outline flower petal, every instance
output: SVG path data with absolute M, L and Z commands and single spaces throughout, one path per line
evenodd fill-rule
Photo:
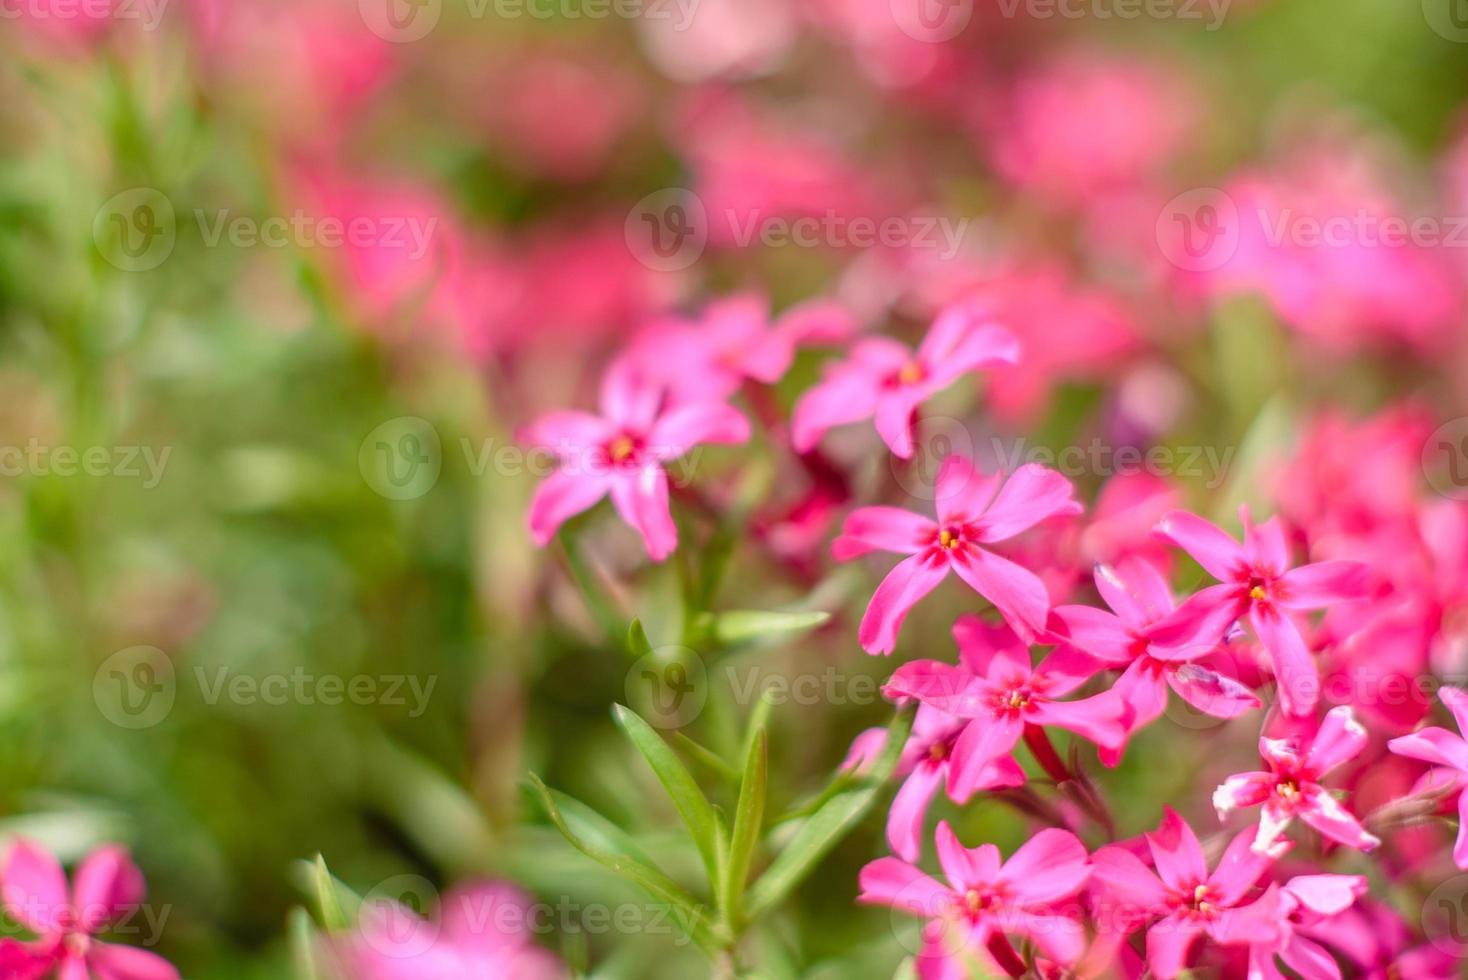
M 1021 904 L 1048 905 L 1077 894 L 1084 886 L 1090 872 L 1087 849 L 1072 832 L 1051 828 L 1036 833 L 1017 849 L 1000 870 L 996 880 L 1004 883 Z
M 1468 770 L 1468 741 L 1444 728 L 1432 727 L 1404 736 L 1392 739 L 1388 743 L 1389 750 L 1398 755 L 1461 771 Z
M 1261 805 L 1268 799 L 1275 785 L 1275 778 L 1272 773 L 1256 771 L 1232 775 L 1216 788 L 1211 800 L 1221 822 L 1231 813 L 1237 809 Z
M 1257 828 L 1251 827 L 1233 837 L 1208 882 L 1220 892 L 1222 904 L 1233 906 L 1251 889 L 1282 854 L 1289 850 L 1288 846 L 1260 850 Z
M 1310 785 L 1303 788 L 1307 803 L 1298 810 L 1300 818 L 1324 836 L 1346 846 L 1365 851 L 1374 850 L 1380 843 L 1380 839 L 1365 831 L 1357 819 L 1351 814 L 1327 791 L 1317 785 Z
M 1113 664 L 1123 664 L 1131 661 L 1133 652 L 1133 634 L 1120 617 L 1104 610 L 1089 606 L 1070 605 L 1053 608 L 1048 629 L 1083 651 Z
M 650 558 L 654 561 L 662 561 L 677 548 L 677 530 L 670 511 L 667 475 L 660 466 L 650 465 L 640 468 L 631 475 L 618 474 L 611 479 L 611 497 L 614 507 L 623 520 L 641 535 Z
M 1129 555 L 1114 565 L 1098 565 L 1094 573 L 1095 584 L 1103 599 L 1129 626 L 1140 627 L 1161 620 L 1174 610 L 1175 602 L 1166 578 L 1152 562 Z
M 61 932 L 63 920 L 70 912 L 65 873 L 56 858 L 42 846 L 22 837 L 12 845 L 0 870 L 0 888 L 6 911 L 16 921 L 43 937 Z
M 1358 722 L 1350 706 L 1338 706 L 1327 713 L 1303 762 L 1317 778 L 1357 756 L 1365 746 L 1368 738 L 1365 728 Z
M 1183 663 L 1166 672 L 1167 682 L 1175 692 L 1197 710 L 1214 717 L 1229 719 L 1237 717 L 1247 711 L 1260 708 L 1262 703 L 1258 697 L 1239 681 L 1193 663 Z
M 1164 817 L 1157 830 L 1145 835 L 1159 877 L 1170 887 L 1179 891 L 1189 889 L 1208 879 L 1208 872 L 1203 852 L 1194 832 L 1176 811 L 1167 805 L 1164 809 Z
M 971 849 L 963 846 L 947 821 L 943 821 L 938 824 L 935 842 L 939 861 L 945 876 L 954 892 L 961 893 L 972 888 L 994 883 L 1001 875 L 1001 861 L 999 849 L 994 844 L 986 844 Z
M 603 377 L 600 395 L 601 414 L 618 427 L 644 432 L 651 428 L 662 404 L 665 392 L 664 387 L 648 378 L 631 357 L 621 357 L 609 365 Z
M 1139 857 L 1120 846 L 1108 845 L 1097 850 L 1091 859 L 1092 868 L 1091 879 L 1092 889 L 1101 891 L 1105 897 L 1101 903 L 1106 909 L 1106 915 L 1098 915 L 1098 926 L 1116 926 L 1118 931 L 1128 931 L 1135 919 L 1152 914 L 1164 906 L 1167 896 L 1166 889 L 1155 873 L 1145 865 Z
M 178 980 L 179 974 L 176 968 L 156 954 L 146 950 L 114 944 L 95 943 L 86 956 L 96 980 Z
M 921 858 L 921 839 L 924 821 L 931 801 L 944 779 L 946 766 L 923 760 L 912 772 L 895 795 L 889 813 L 886 829 L 887 840 L 894 853 L 906 861 L 915 862 Z
M 865 904 L 886 906 L 910 912 L 918 917 L 933 917 L 940 913 L 953 899 L 952 892 L 947 888 L 912 865 L 897 858 L 885 857 L 867 864 L 859 874 L 860 893 L 856 901 Z
M 1280 592 L 1276 599 L 1278 604 L 1287 608 L 1301 610 L 1323 608 L 1336 603 L 1358 600 L 1366 596 L 1369 573 L 1368 566 L 1358 561 L 1324 561 L 1295 568 L 1283 575 L 1278 582 Z
M 1317 914 L 1324 916 L 1337 915 L 1345 911 L 1368 891 L 1368 880 L 1362 875 L 1316 874 L 1296 876 L 1284 885 L 1283 890 L 1300 904 Z
M 588 448 L 603 446 L 617 435 L 617 428 L 601 417 L 586 412 L 572 411 L 556 411 L 543 416 L 520 430 L 516 435 L 522 443 L 549 448 L 560 458 L 571 456 L 582 458 Z
M 994 605 L 1021 640 L 1029 640 L 1043 628 L 1049 611 L 1049 595 L 1041 578 L 1020 565 L 980 548 L 971 548 L 955 554 L 953 569 L 963 581 Z
M 102 847 L 92 852 L 74 873 L 73 906 L 83 932 L 91 934 L 129 914 L 142 901 L 145 893 L 144 878 L 125 848 L 114 845 Z
M 985 474 L 976 467 L 969 458 L 955 454 L 946 457 L 941 464 L 934 485 L 936 513 L 942 523 L 964 523 L 976 520 L 985 512 L 1002 482 L 1002 473 Z
M 1320 682 L 1316 666 L 1295 623 L 1277 609 L 1256 603 L 1249 618 L 1260 641 L 1269 655 L 1275 676 L 1277 692 L 1282 708 L 1289 714 L 1299 716 L 1311 713 L 1318 701 Z
M 948 573 L 948 564 L 921 554 L 902 560 L 890 571 L 877 588 L 859 626 L 858 638 L 864 650 L 873 654 L 889 654 L 895 649 L 898 632 L 911 607 L 940 583 Z
M 930 519 L 903 509 L 887 506 L 862 507 L 849 514 L 844 523 L 841 534 L 832 544 L 832 556 L 839 561 L 847 561 L 875 550 L 914 555 L 929 545 L 938 527 Z
M 527 516 L 528 527 L 534 541 L 542 547 L 549 543 L 566 520 L 593 507 L 608 493 L 611 482 L 606 476 L 557 471 L 544 479 L 537 488 L 531 501 Z
M 829 373 L 824 380 L 805 392 L 794 405 L 791 426 L 792 446 L 802 454 L 814 448 L 829 429 L 871 417 L 876 411 L 879 381 L 861 371 L 846 367 Z
M 954 746 L 948 776 L 948 795 L 955 800 L 968 799 L 982 782 L 991 765 L 1014 749 L 1022 733 L 1023 725 L 1016 719 L 1007 715 L 997 718 L 983 718 L 972 721 L 960 735 Z
M 1445 686 L 1438 691 L 1439 698 L 1446 707 L 1450 710 L 1461 733 L 1468 736 L 1468 693 L 1458 688 Z
M 925 386 L 905 386 L 897 389 L 883 391 L 877 398 L 874 423 L 878 434 L 894 455 L 902 459 L 910 459 L 914 452 L 913 418 L 915 410 L 929 396 Z
M 746 442 L 750 436 L 750 426 L 746 417 L 726 402 L 705 401 L 686 404 L 670 409 L 658 418 L 649 432 L 647 438 L 650 454 L 656 459 L 663 460 L 681 456 L 699 444 L 736 444 Z
M 1156 922 L 1149 930 L 1146 938 L 1147 958 L 1152 974 L 1159 980 L 1174 980 L 1185 968 L 1190 950 L 1203 928 L 1196 922 L 1177 915 L 1170 915 Z
M 986 543 L 1006 540 L 1053 516 L 1080 514 L 1083 508 L 1074 498 L 1074 487 L 1062 474 L 1038 464 L 1024 464 L 1011 475 L 982 517 L 980 539 Z
M 956 620 L 951 632 L 959 651 L 960 661 L 964 669 L 980 677 L 998 676 L 1005 677 L 1028 678 L 1031 673 L 1031 657 L 1029 648 L 1007 624 L 991 623 L 974 614 L 965 614 Z
M 1178 510 L 1168 513 L 1158 525 L 1157 532 L 1191 555 L 1203 568 L 1220 581 L 1231 581 L 1246 563 L 1244 549 L 1230 536 L 1214 524 L 1188 512 Z

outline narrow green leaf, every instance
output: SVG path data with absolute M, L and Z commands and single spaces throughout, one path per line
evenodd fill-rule
M 311 892 L 316 902 L 321 925 L 328 931 L 338 931 L 350 928 L 353 923 L 344 909 L 339 890 L 339 885 L 331 874 L 322 855 L 318 853 L 313 864 L 311 879 Z
M 713 751 L 695 741 L 680 731 L 673 733 L 673 742 L 684 754 L 698 762 L 711 772 L 732 785 L 737 785 L 741 778 L 738 770 Z
M 865 784 L 836 794 L 805 820 L 789 843 L 749 891 L 747 913 L 751 921 L 773 908 L 799 884 L 846 834 L 866 817 L 896 765 L 910 733 L 914 717 L 913 708 L 901 709 L 889 726 L 887 741 Z
M 319 980 L 320 974 L 316 965 L 316 930 L 310 915 L 305 908 L 295 907 L 289 911 L 287 921 L 293 972 L 297 980 Z
M 640 619 L 634 618 L 630 623 L 627 640 L 627 647 L 629 652 L 634 659 L 640 659 L 654 651 Z
M 770 642 L 791 637 L 818 627 L 830 619 L 830 613 L 822 611 L 782 612 L 768 611 L 729 611 L 715 614 L 706 614 L 701 623 L 705 634 L 722 646 L 733 646 L 756 642 Z
M 622 705 L 614 705 L 613 712 L 617 724 L 647 762 L 668 794 L 690 833 L 705 865 L 711 888 L 716 888 L 718 869 L 715 841 L 715 823 L 712 805 L 683 764 L 655 730 L 634 712 Z
M 587 838 L 596 837 L 604 841 L 613 840 L 621 834 L 602 817 L 584 806 L 577 824 L 584 826 L 585 815 L 590 814 L 596 818 L 590 823 L 591 833 L 573 831 L 553 792 L 533 773 L 529 775 L 531 788 L 551 821 L 570 843 L 588 857 L 675 908 L 674 921 L 706 952 L 714 953 L 722 946 L 707 920 L 703 907 L 685 890 L 662 871 L 624 851 L 605 850 Z
M 762 728 L 757 730 L 751 744 L 737 805 L 727 861 L 719 878 L 722 888 L 721 906 L 726 922 L 737 930 L 741 920 L 741 903 L 755 849 L 761 834 L 767 791 L 768 759 L 766 731 Z

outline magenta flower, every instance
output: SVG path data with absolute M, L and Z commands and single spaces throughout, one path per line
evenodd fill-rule
M 1102 660 L 1108 666 L 1125 668 L 1110 690 L 1127 707 L 1126 728 L 1129 735 L 1153 722 L 1166 708 L 1169 688 L 1200 711 L 1219 718 L 1233 718 L 1247 710 L 1260 707 L 1261 701 L 1240 682 L 1215 672 L 1197 661 L 1211 653 L 1213 644 L 1172 647 L 1157 646 L 1153 638 L 1161 631 L 1166 638 L 1166 622 L 1176 607 L 1165 577 L 1151 563 L 1138 558 L 1124 558 L 1114 567 L 1102 565 L 1095 568 L 1095 587 L 1112 612 L 1088 606 L 1059 606 L 1053 612 L 1052 629 L 1082 651 Z
M 1367 734 L 1349 707 L 1341 706 L 1329 711 L 1310 745 L 1302 750 L 1296 739 L 1260 738 L 1259 750 L 1270 770 L 1231 775 L 1215 792 L 1212 800 L 1221 820 L 1239 807 L 1263 806 L 1255 848 L 1264 851 L 1273 846 L 1296 816 L 1328 838 L 1346 846 L 1369 851 L 1379 845 L 1379 839 L 1365 831 L 1361 824 L 1318 782 L 1328 772 L 1358 755 L 1366 743 Z
M 1203 934 L 1224 945 L 1259 945 L 1279 942 L 1282 903 L 1278 887 L 1272 885 L 1257 899 L 1250 894 L 1274 860 L 1290 847 L 1289 841 L 1278 842 L 1267 854 L 1253 849 L 1256 827 L 1235 836 L 1211 875 L 1195 833 L 1170 806 L 1157 830 L 1144 836 L 1156 870 L 1147 867 L 1138 856 L 1119 844 L 1103 847 L 1092 856 L 1096 917 L 1101 929 L 1129 932 L 1147 922 L 1146 946 L 1148 963 L 1157 980 L 1171 980 L 1184 970 L 1193 943 Z
M 537 912 L 530 897 L 512 885 L 482 880 L 457 887 L 444 896 L 437 920 L 426 919 L 405 906 L 388 902 L 371 902 L 363 906 L 357 932 L 342 943 L 341 952 L 351 976 L 360 980 L 445 980 L 460 977 L 502 977 L 517 980 L 565 980 L 569 973 L 555 956 L 532 941 Z
M 936 481 L 937 522 L 895 507 L 865 507 L 850 514 L 832 548 L 835 559 L 846 562 L 876 549 L 910 555 L 891 570 L 876 590 L 859 627 L 858 640 L 868 653 L 890 654 L 895 647 L 897 634 L 910 608 L 944 579 L 951 570 L 994 605 L 1022 638 L 1030 639 L 1044 626 L 1050 604 L 1044 583 L 1030 571 L 980 546 L 1005 541 L 1050 517 L 1081 513 L 1070 483 L 1058 473 L 1035 464 L 1023 465 L 1005 482 L 1002 473 L 982 476 L 968 459 L 955 455 L 944 460 Z
M 967 804 L 974 792 L 1020 786 L 1027 781 L 1024 772 L 1011 757 L 998 757 L 982 767 L 965 794 L 954 793 L 955 751 L 958 741 L 971 722 L 952 716 L 926 704 L 918 708 L 910 736 L 903 748 L 895 774 L 905 780 L 893 799 L 886 827 L 887 840 L 894 853 L 910 863 L 921 858 L 921 842 L 928 809 L 939 788 L 948 783 L 949 798 L 959 805 Z M 860 772 L 881 752 L 886 740 L 886 729 L 875 727 L 858 736 L 842 768 Z
M 1468 740 L 1441 727 L 1428 727 L 1414 733 L 1390 740 L 1387 747 L 1395 754 L 1429 763 L 1434 767 L 1423 775 L 1412 794 L 1425 793 L 1458 794 L 1459 829 L 1453 853 L 1456 866 L 1468 870 L 1468 792 L 1463 792 L 1468 785 Z M 1460 733 L 1468 733 L 1468 693 L 1454 687 L 1442 687 L 1437 694 L 1452 714 Z
M 609 493 L 618 515 L 641 535 L 652 560 L 663 561 L 677 546 L 677 531 L 670 512 L 668 478 L 663 464 L 704 443 L 739 443 L 749 439 L 749 422 L 736 410 L 722 401 L 709 401 L 664 408 L 665 389 L 649 382 L 626 360 L 612 364 L 602 382 L 600 416 L 578 411 L 558 411 L 543 417 L 522 432 L 523 441 L 547 448 L 556 455 L 560 467 L 540 484 L 531 503 L 527 522 L 537 544 L 546 545 L 565 521 L 593 506 Z
M 64 870 L 51 853 L 36 843 L 21 838 L 11 846 L 0 869 L 0 887 L 7 915 L 37 935 L 37 940 L 25 946 L 33 961 L 28 965 L 21 961 L 22 972 L 34 965 L 43 974 L 53 969 L 62 980 L 178 980 L 178 970 L 156 954 L 137 948 L 99 942 L 95 936 L 130 916 L 145 896 L 144 878 L 124 848 L 108 845 L 91 852 L 75 873 L 69 895 Z M 25 959 L 12 948 L 6 955 Z
M 974 616 L 963 617 L 953 626 L 960 653 L 959 666 L 929 660 L 915 661 L 899 667 L 882 691 L 893 699 L 912 699 L 969 722 L 952 746 L 947 790 L 954 799 L 966 799 L 981 783 L 992 765 L 1009 755 L 1023 736 L 1048 769 L 1056 764 L 1042 728 L 1051 725 L 1072 731 L 1102 746 L 1115 748 L 1124 736 L 1116 701 L 1107 694 L 1076 701 L 1058 700 L 1081 686 L 1097 670 L 1095 663 L 1062 648 L 1032 668 L 1029 649 L 1005 626 L 989 626 Z
M 881 858 L 865 866 L 860 875 L 860 903 L 889 906 L 929 919 L 917 963 L 919 976 L 927 980 L 968 977 L 964 959 L 976 955 L 1014 976 L 1021 976 L 1026 969 L 1007 936 L 1029 937 L 1050 959 L 1073 965 L 1086 949 L 1082 925 L 1059 906 L 1082 891 L 1089 873 L 1086 850 L 1074 834 L 1053 828 L 1039 831 L 1004 862 L 997 847 L 988 843 L 972 850 L 963 847 L 946 821 L 938 825 L 936 840 L 937 853 L 947 884 L 940 883 L 909 863 L 893 857 Z
M 1326 939 L 1341 927 L 1336 918 L 1353 906 L 1358 898 L 1367 891 L 1367 879 L 1361 876 L 1319 874 L 1294 877 L 1281 888 L 1283 923 L 1280 937 L 1276 941 L 1252 945 L 1250 949 L 1250 980 L 1287 980 L 1274 962 L 1277 955 L 1302 980 L 1340 980 L 1341 974 L 1335 958 L 1311 936 Z
M 982 312 L 969 305 L 954 305 L 941 312 L 916 352 L 889 338 L 866 338 L 853 345 L 850 358 L 829 368 L 823 380 L 798 399 L 792 418 L 792 441 L 797 452 L 812 450 L 826 431 L 834 427 L 874 417 L 877 432 L 895 455 L 905 459 L 913 455 L 912 415 L 918 406 L 965 374 L 984 367 L 1019 362 L 1019 344 L 1010 332 L 989 322 Z
M 1181 605 L 1171 624 L 1185 634 L 1192 634 L 1192 643 L 1216 642 L 1245 613 L 1271 660 L 1282 705 L 1290 715 L 1309 714 L 1318 699 L 1319 675 L 1299 629 L 1287 611 L 1316 609 L 1366 596 L 1368 568 L 1361 562 L 1328 560 L 1291 569 L 1285 536 L 1277 516 L 1257 527 L 1251 524 L 1247 510 L 1243 508 L 1244 542 L 1242 546 L 1213 523 L 1186 512 L 1174 510 L 1158 525 L 1158 533 L 1182 548 L 1222 584 L 1205 588 Z

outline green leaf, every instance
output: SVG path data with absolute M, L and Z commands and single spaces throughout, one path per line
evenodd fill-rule
M 716 614 L 705 614 L 699 624 L 703 633 L 722 646 L 733 646 L 756 642 L 771 642 L 791 637 L 823 625 L 830 619 L 830 613 L 822 611 L 784 612 L 764 611 L 730 611 Z
M 310 915 L 305 908 L 295 907 L 290 910 L 287 923 L 293 969 L 296 980 L 318 980 L 320 974 L 316 966 L 316 930 Z
M 687 892 L 663 872 L 625 849 L 615 850 L 607 849 L 605 844 L 625 836 L 607 820 L 581 804 L 571 820 L 558 802 L 558 798 L 570 800 L 553 792 L 533 772 L 529 777 L 531 788 L 551 821 L 566 839 L 586 856 L 635 884 L 651 895 L 676 908 L 675 921 L 695 943 L 711 954 L 718 951 L 722 944 L 707 920 L 703 907 Z
M 806 819 L 789 843 L 748 892 L 748 916 L 752 921 L 778 904 L 798 885 L 848 832 L 865 818 L 895 767 L 909 736 L 914 716 L 913 708 L 909 707 L 900 710 L 889 727 L 887 741 L 866 783 L 836 794 Z
M 622 705 L 614 705 L 613 712 L 617 724 L 647 762 L 668 794 L 691 835 L 705 865 L 712 889 L 717 887 L 718 873 L 715 838 L 716 828 L 712 805 L 683 764 L 655 730 L 634 712 Z M 634 620 L 633 633 L 641 632 Z
M 761 834 L 766 799 L 768 767 L 767 736 L 764 728 L 759 728 L 751 742 L 737 805 L 727 861 L 719 878 L 722 888 L 721 906 L 727 923 L 737 929 L 742 914 L 740 907 L 755 849 Z
M 688 756 L 731 785 L 737 785 L 741 777 L 737 769 L 712 750 L 695 741 L 682 732 L 674 732 L 672 737 L 675 744 Z
M 328 931 L 342 931 L 352 927 L 360 901 L 357 895 L 336 879 L 330 872 L 322 855 L 318 853 L 313 862 L 298 865 L 306 870 L 306 889 L 314 901 L 322 927 Z
M 634 659 L 639 659 L 652 653 L 653 649 L 640 619 L 634 618 L 631 622 L 628 630 L 627 645 L 628 651 Z

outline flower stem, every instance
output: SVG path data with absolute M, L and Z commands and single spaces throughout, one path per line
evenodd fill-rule
M 990 937 L 987 943 L 987 949 L 1001 967 L 1009 976 L 1017 978 L 1025 976 L 1027 969 L 1024 962 L 1003 932 L 995 931 Z

